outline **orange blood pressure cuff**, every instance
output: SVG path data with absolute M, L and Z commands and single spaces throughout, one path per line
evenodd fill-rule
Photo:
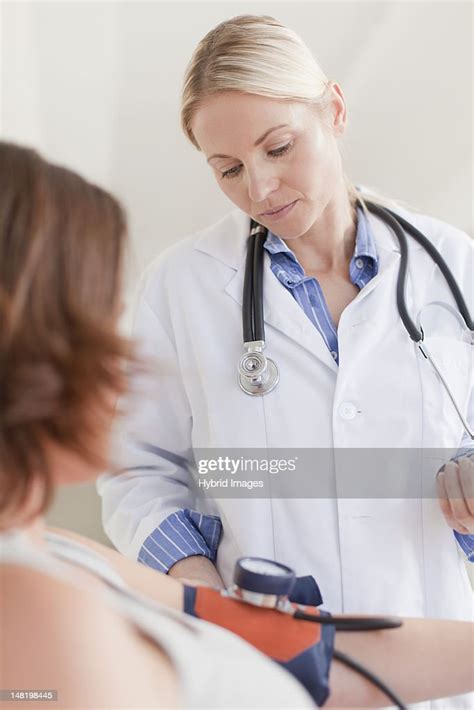
M 277 662 L 296 677 L 305 687 L 318 705 L 323 705 L 329 694 L 328 679 L 334 644 L 334 626 L 296 619 L 290 615 L 277 610 L 259 607 L 221 595 L 219 591 L 206 587 L 184 587 L 184 612 L 220 626 L 234 633 Z M 306 613 L 316 616 L 328 614 L 313 607 L 299 607 Z

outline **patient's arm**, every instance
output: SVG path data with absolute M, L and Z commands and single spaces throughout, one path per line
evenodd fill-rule
M 465 693 L 474 690 L 474 625 L 468 622 L 416 619 L 405 619 L 402 628 L 390 630 L 358 633 L 338 632 L 336 636 L 336 648 L 352 657 L 376 674 L 405 702 L 414 703 L 422 700 Z M 370 683 L 338 662 L 333 660 L 330 673 L 331 694 L 325 706 L 330 707 L 380 707 L 389 705 L 388 699 Z
M 109 563 L 131 588 L 153 599 L 166 606 L 181 610 L 183 609 L 183 585 L 179 581 L 139 563 L 127 558 L 116 550 L 79 534 L 61 528 L 48 527 L 49 531 L 76 541 L 90 548 L 105 558 Z
M 474 690 L 474 625 L 466 622 L 407 619 L 401 628 L 383 631 L 350 633 L 338 632 L 336 636 L 336 648 L 350 655 L 378 675 L 406 702 L 414 703 L 424 699 L 454 695 Z M 183 588 L 179 582 L 145 566 L 127 559 L 118 552 L 98 543 L 68 531 L 50 528 L 54 532 L 74 539 L 87 545 L 105 557 L 130 586 L 162 603 L 179 609 L 183 608 Z M 326 705 L 330 707 L 386 707 L 389 701 L 373 685 L 335 660 L 331 667 L 330 683 L 331 695 Z

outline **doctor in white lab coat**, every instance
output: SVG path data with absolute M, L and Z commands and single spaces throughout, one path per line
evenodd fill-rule
M 134 379 L 126 418 L 117 443 L 118 475 L 104 476 L 99 483 L 105 529 L 120 551 L 159 570 L 185 578 L 229 585 L 235 560 L 244 554 L 276 559 L 318 580 L 326 608 L 336 612 L 399 613 L 416 616 L 472 618 L 472 595 L 463 560 L 473 551 L 474 508 L 467 494 L 473 464 L 465 457 L 448 465 L 438 480 L 439 501 L 428 490 L 444 462 L 463 451 L 468 454 L 471 443 L 437 375 L 408 336 L 397 311 L 395 295 L 400 256 L 398 240 L 380 219 L 355 206 L 356 192 L 343 173 L 338 143 L 347 122 L 342 89 L 327 80 L 297 35 L 268 18 L 243 17 L 221 25 L 200 43 L 191 61 L 185 81 L 182 116 L 187 135 L 206 156 L 220 186 L 238 208 L 216 224 L 176 244 L 150 265 L 142 283 L 133 330 L 150 370 Z M 409 312 L 421 325 L 465 417 L 473 422 L 472 349 L 457 318 L 449 310 L 455 303 L 438 268 L 410 236 L 406 294 Z M 324 478 L 324 493 L 275 495 L 204 493 L 197 461 L 201 452 L 245 457 L 251 449 L 314 456 L 314 471 L 305 471 L 312 481 Z M 250 216 L 268 228 L 264 265 L 265 352 L 280 366 L 280 383 L 264 397 L 250 397 L 238 387 L 237 364 L 242 354 L 242 294 Z M 394 207 L 434 243 L 450 267 L 472 311 L 473 242 L 467 235 L 441 221 Z M 386 455 L 376 477 L 382 481 L 402 481 L 395 493 L 357 494 L 348 482 L 364 473 L 343 452 L 352 448 Z M 402 449 L 417 453 L 408 472 L 398 456 Z M 322 467 L 318 451 L 332 451 Z M 413 477 L 420 482 L 419 495 L 413 494 Z

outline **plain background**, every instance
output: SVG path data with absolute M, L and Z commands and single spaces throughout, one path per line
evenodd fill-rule
M 341 145 L 347 173 L 356 184 L 368 185 L 472 233 L 472 30 L 473 8 L 470 2 L 332 2 L 4 2 L 1 6 L 1 137 L 33 146 L 51 160 L 61 162 L 116 193 L 127 206 L 132 242 L 129 261 L 124 330 L 129 327 L 133 287 L 141 271 L 157 253 L 183 236 L 219 219 L 231 206 L 218 189 L 204 159 L 184 138 L 179 125 L 179 104 L 182 75 L 198 40 L 220 21 L 242 13 L 271 14 L 298 32 L 310 47 L 329 78 L 340 82 L 348 105 L 349 127 Z M 49 516 L 51 523 L 73 529 L 105 542 L 100 520 L 100 504 L 92 484 L 62 489 Z

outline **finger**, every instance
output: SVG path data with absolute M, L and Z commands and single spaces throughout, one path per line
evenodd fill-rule
M 466 502 L 461 484 L 459 473 L 459 465 L 455 462 L 449 462 L 445 467 L 443 475 L 452 515 L 456 522 L 468 530 L 474 529 L 474 516 L 472 516 Z
M 474 459 L 466 457 L 464 457 L 458 460 L 458 473 L 461 487 L 463 492 L 467 507 L 471 515 L 474 516 Z
M 439 504 L 442 512 L 445 517 L 451 517 L 451 508 L 449 502 L 447 493 L 444 473 L 444 469 L 438 473 L 436 479 L 436 484 Z
M 438 500 L 442 514 L 450 527 L 463 534 L 468 533 L 468 530 L 454 518 L 448 496 L 445 479 L 445 474 L 443 470 L 437 476 L 436 482 L 438 495 Z

